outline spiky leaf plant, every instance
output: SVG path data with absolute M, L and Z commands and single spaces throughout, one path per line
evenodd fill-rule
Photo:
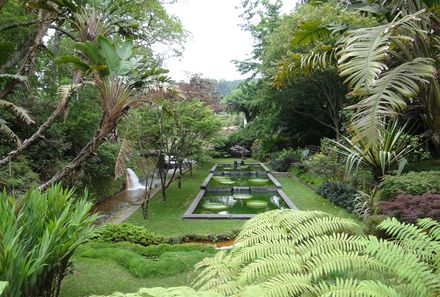
M 56 184 L 43 193 L 37 190 L 28 191 L 22 198 L 15 198 L 4 192 L 0 194 L 0 280 L 9 282 L 1 297 L 36 296 L 57 296 L 60 283 L 64 275 L 70 257 L 76 248 L 93 234 L 94 230 L 92 223 L 96 220 L 96 215 L 89 215 L 92 204 L 87 201 L 85 196 L 77 201 L 72 190 L 66 190 Z

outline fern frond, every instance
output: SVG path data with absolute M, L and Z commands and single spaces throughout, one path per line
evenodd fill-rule
M 440 223 L 437 221 L 430 218 L 423 218 L 419 220 L 418 219 L 417 225 L 421 227 L 434 241 L 440 241 Z
M 281 254 L 277 254 L 261 259 L 257 260 L 253 262 L 247 266 L 243 268 L 238 278 L 238 280 L 241 284 L 245 285 L 253 283 L 257 283 L 265 280 L 278 274 L 287 273 L 297 273 L 301 271 L 302 267 L 302 261 L 301 257 L 297 255 Z
M 396 244 L 370 236 L 366 241 L 365 253 L 377 259 L 392 271 L 396 277 L 408 284 L 408 288 L 412 288 L 412 291 L 419 292 L 420 296 L 431 296 L 434 292 L 440 288 L 440 284 L 438 276 L 426 263 L 420 261 L 416 254 L 405 250 Z
M 284 297 L 301 296 L 304 292 L 313 292 L 313 287 L 311 283 L 310 277 L 306 275 L 292 274 L 281 274 L 265 282 L 260 285 L 266 294 L 262 296 L 277 297 Z
M 440 242 L 432 239 L 428 234 L 424 233 L 424 230 L 418 228 L 412 224 L 408 224 L 399 222 L 396 218 L 389 218 L 378 225 L 378 229 L 383 230 L 391 236 L 395 238 L 397 244 L 401 245 L 405 250 L 413 253 L 420 259 L 424 261 L 430 261 L 434 257 L 440 252 Z
M 208 290 L 213 289 L 232 280 L 234 276 L 233 271 L 230 265 L 230 256 L 224 251 L 219 251 L 214 257 L 210 258 L 206 258 L 197 264 L 195 266 L 195 276 L 191 283 L 192 286 L 201 290 Z
M 330 284 L 326 282 L 321 282 L 315 285 L 315 292 L 316 296 L 324 297 L 345 296 L 349 297 L 350 296 L 358 296 L 358 292 L 359 280 L 351 278 L 345 279 L 337 278 L 335 282 Z
M 360 270 L 366 270 L 364 269 L 382 271 L 386 270 L 383 265 L 367 255 L 363 255 L 359 253 L 355 252 L 330 251 L 310 259 L 304 264 L 305 267 L 314 279 L 319 279 L 323 277 L 331 275 L 333 273 L 351 273 Z
M 0 133 L 2 133 L 9 137 L 9 138 L 14 139 L 17 144 L 20 144 L 21 142 L 20 138 L 7 126 L 7 122 L 0 118 Z
M 402 295 L 398 293 L 395 289 L 379 281 L 366 280 L 361 282 L 360 283 L 357 290 L 357 295 L 372 297 L 401 297 Z
M 301 241 L 306 239 L 312 237 L 338 232 L 347 231 L 355 232 L 355 230 L 360 227 L 353 220 L 337 217 L 326 217 L 322 218 L 318 218 L 314 219 L 304 222 L 291 231 L 292 236 L 296 243 L 300 243 Z
M 360 241 L 360 237 L 354 236 L 344 233 L 336 233 L 329 235 L 324 235 L 308 239 L 308 240 L 303 242 L 296 247 L 297 252 L 302 255 L 303 259 L 305 259 L 325 253 L 331 250 L 346 251 L 344 252 L 355 251 L 360 251 L 364 249 L 364 244 Z
M 283 240 L 279 241 L 272 241 L 262 242 L 246 248 L 241 249 L 232 252 L 234 265 L 242 264 L 259 259 L 268 257 L 268 256 L 276 254 L 294 255 L 296 254 L 295 247 L 293 242 L 288 240 Z

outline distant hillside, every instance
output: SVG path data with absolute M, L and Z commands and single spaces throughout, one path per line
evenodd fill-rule
M 227 96 L 244 80 L 230 80 L 232 81 L 224 80 L 218 80 L 217 83 L 216 92 L 222 97 Z

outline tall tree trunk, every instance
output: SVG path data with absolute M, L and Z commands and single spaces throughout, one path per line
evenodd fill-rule
M 44 132 L 50 127 L 59 116 L 59 115 L 65 111 L 69 104 L 75 92 L 76 88 L 72 88 L 69 92 L 59 103 L 57 109 L 52 112 L 52 113 L 47 119 L 38 129 L 32 136 L 25 140 L 14 150 L 8 153 L 7 156 L 0 160 L 0 167 L 1 167 L 7 164 L 13 159 L 23 152 L 25 150 L 34 142 L 41 137 Z M 73 81 L 79 82 L 81 78 L 78 73 Z
M 80 152 L 76 157 L 76 158 L 69 163 L 62 169 L 55 174 L 50 180 L 39 186 L 40 191 L 46 190 L 50 186 L 58 182 L 63 178 L 74 171 L 94 153 L 97 149 L 105 140 L 109 133 L 110 133 L 116 128 L 116 123 L 112 123 L 111 125 L 100 125 L 104 128 L 98 130 L 92 138 Z
M 181 189 L 182 183 L 181 185 L 182 175 L 183 175 L 182 172 L 182 162 L 179 161 L 179 169 L 178 184 L 178 188 Z

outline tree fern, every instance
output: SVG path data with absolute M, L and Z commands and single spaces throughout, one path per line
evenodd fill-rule
M 201 293 L 215 292 L 221 296 L 234 296 L 238 297 L 269 296 L 275 297 L 284 296 L 324 296 L 359 297 L 363 296 L 404 297 L 437 296 L 440 289 L 440 279 L 436 260 L 440 251 L 437 243 L 440 226 L 437 222 L 427 219 L 419 221 L 418 226 L 407 224 L 401 224 L 394 219 L 388 219 L 379 226 L 393 238 L 389 241 L 371 237 L 353 235 L 357 228 L 355 223 L 346 219 L 336 218 L 321 212 L 309 212 L 286 210 L 276 210 L 259 215 L 245 223 L 232 250 L 219 252 L 216 256 L 204 260 L 197 265 L 192 284 Z M 272 236 L 263 234 L 276 230 L 277 234 Z M 177 292 L 186 292 L 187 288 L 176 288 Z M 431 257 L 426 256 L 429 251 L 433 252 Z

